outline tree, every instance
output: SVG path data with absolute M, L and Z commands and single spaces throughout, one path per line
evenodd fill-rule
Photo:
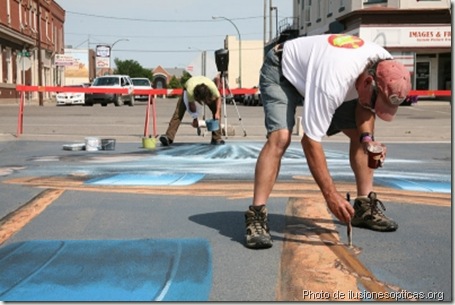
M 184 71 L 183 72 L 182 76 L 179 80 L 175 75 L 170 79 L 168 87 L 174 89 L 179 88 L 183 88 L 183 86 L 186 82 L 188 79 L 192 77 L 188 72 Z
M 179 81 L 175 75 L 170 79 L 168 86 L 170 86 L 168 87 L 174 89 L 181 88 L 183 87 L 181 82 Z
M 114 73 L 116 74 L 120 74 L 129 75 L 131 78 L 136 77 L 143 77 L 147 78 L 152 81 L 153 77 L 152 72 L 148 69 L 143 68 L 137 61 L 133 60 L 125 60 L 123 61 L 115 57 L 114 61 L 117 68 L 115 69 Z

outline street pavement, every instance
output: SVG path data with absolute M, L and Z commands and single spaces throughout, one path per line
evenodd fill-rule
M 147 106 L 144 102 L 132 107 L 71 106 L 58 107 L 50 102 L 41 107 L 29 102 L 24 109 L 23 134 L 18 135 L 18 104 L 0 105 L 0 265 L 0 300 L 65 300 L 142 301 L 146 300 L 277 301 L 372 299 L 393 298 L 432 301 L 452 301 L 451 121 L 452 109 L 449 102 L 429 100 L 401 108 L 393 123 L 377 122 L 376 138 L 389 146 L 385 166 L 376 171 L 376 192 L 386 208 L 385 213 L 399 222 L 399 229 L 391 234 L 353 228 L 353 248 L 346 247 L 346 228 L 329 213 L 310 174 L 300 147 L 298 129 L 294 132 L 292 144 L 283 159 L 280 175 L 268 205 L 274 247 L 266 250 L 251 250 L 244 247 L 244 213 L 251 201 L 255 161 L 265 140 L 262 108 L 228 105 L 226 121 L 234 134 L 229 133 L 224 146 L 209 146 L 210 134 L 204 131 L 200 136 L 190 125 L 192 120 L 186 115 L 172 147 L 142 148 L 142 139 L 147 129 L 151 135 L 164 133 L 176 103 L 176 99 L 156 99 L 156 121 L 151 113 L 149 126 L 145 126 Z M 348 144 L 341 134 L 324 140 L 328 164 L 339 191 L 355 197 L 355 188 L 348 161 Z M 87 151 L 63 151 L 63 145 L 83 143 L 88 136 L 116 140 L 115 150 Z

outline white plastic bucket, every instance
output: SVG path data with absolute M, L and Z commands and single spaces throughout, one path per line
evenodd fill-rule
M 85 138 L 85 150 L 88 151 L 98 151 L 100 147 L 100 139 L 96 137 L 89 137 Z

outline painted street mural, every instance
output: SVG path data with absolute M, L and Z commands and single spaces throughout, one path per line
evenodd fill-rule
M 105 154 L 98 152 L 71 153 L 61 156 L 42 156 L 31 159 L 39 166 L 20 170 L 30 176 L 50 176 L 73 175 L 88 176 L 92 178 L 85 183 L 109 185 L 186 185 L 198 182 L 202 179 L 207 180 L 231 179 L 240 180 L 252 180 L 254 176 L 254 169 L 257 157 L 262 147 L 262 143 L 230 143 L 222 146 L 214 146 L 206 144 L 177 144 L 167 148 L 160 147 L 153 151 L 140 151 L 136 153 L 114 154 Z M 383 167 L 375 171 L 375 184 L 406 190 L 451 193 L 451 179 L 450 172 L 444 174 L 418 171 L 422 161 L 409 159 L 395 159 L 388 157 Z M 283 157 L 279 180 L 288 180 L 295 176 L 311 176 L 300 146 L 293 142 Z M 352 172 L 349 165 L 347 151 L 326 150 L 326 156 L 329 168 L 335 180 L 350 182 L 354 181 Z

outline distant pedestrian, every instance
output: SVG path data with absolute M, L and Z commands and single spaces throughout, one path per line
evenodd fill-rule
M 291 141 L 291 135 L 295 122 L 296 106 L 303 104 L 302 122 L 304 133 L 301 143 L 311 174 L 319 187 L 330 211 L 342 222 L 379 231 L 395 231 L 398 227 L 397 223 L 383 214 L 377 205 L 384 206 L 373 190 L 373 170 L 367 166 L 367 147 L 371 144 L 383 145 L 374 139 L 374 125 L 376 116 L 386 121 L 391 121 L 396 113 L 399 105 L 404 101 L 411 88 L 409 71 L 400 63 L 393 59 L 390 53 L 377 44 L 365 41 L 359 37 L 342 34 L 330 34 L 297 38 L 278 45 L 268 52 L 260 72 L 260 88 L 265 115 L 265 124 L 267 131 L 267 140 L 260 153 L 256 164 L 253 201 L 246 213 L 246 246 L 252 248 L 267 248 L 273 246 L 269 229 L 266 204 L 279 173 L 281 160 Z M 354 208 L 338 191 L 330 174 L 321 140 L 325 135 L 330 136 L 342 131 L 350 140 L 349 156 L 357 187 L 357 197 L 354 202 Z M 386 151 L 385 147 L 380 159 L 384 161 Z
M 199 128 L 199 111 L 196 102 L 201 105 L 206 104 L 211 111 L 213 119 L 220 120 L 221 116 L 221 95 L 215 83 L 205 76 L 194 76 L 187 80 L 184 86 L 182 94 L 177 103 L 175 111 L 169 123 L 169 125 L 165 134 L 160 136 L 159 139 L 163 146 L 169 146 L 174 142 L 176 134 L 185 113 L 188 112 L 193 119 L 192 124 L 193 128 Z M 216 145 L 225 144 L 224 140 L 222 140 L 222 132 L 220 127 L 217 131 L 212 131 L 211 144 Z

